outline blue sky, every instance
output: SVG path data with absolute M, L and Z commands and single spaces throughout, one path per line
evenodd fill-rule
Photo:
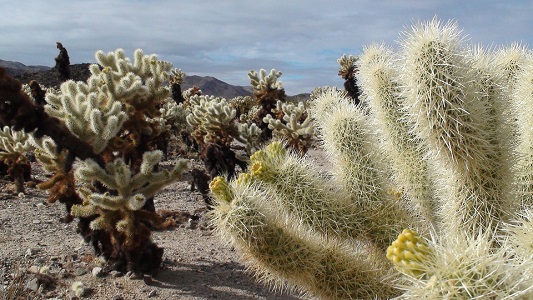
M 122 47 L 130 58 L 136 48 L 141 48 L 147 54 L 156 53 L 160 59 L 169 61 L 189 75 L 213 76 L 230 84 L 249 85 L 247 73 L 250 69 L 275 69 L 283 72 L 281 79 L 288 95 L 312 91 L 317 86 L 342 86 L 342 79 L 337 75 L 338 69 L 337 59 L 344 54 L 360 54 L 364 46 L 374 42 L 395 45 L 400 32 L 416 22 L 429 20 L 436 16 L 442 21 L 455 20 L 472 43 L 495 47 L 518 42 L 527 45 L 533 45 L 533 1 L 485 1 L 377 0 L 265 0 L 261 1 L 239 0 L 213 0 L 191 1 L 167 0 L 78 0 L 16 1 L 1 0 L 0 59 L 18 61 L 27 65 L 40 65 L 53 66 L 58 52 L 54 44 L 59 40 L 68 49 L 72 63 L 95 62 L 94 53 L 98 50 L 109 52 Z

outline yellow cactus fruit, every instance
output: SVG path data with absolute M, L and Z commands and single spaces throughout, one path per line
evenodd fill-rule
M 264 150 L 258 150 L 250 156 L 250 161 L 251 159 L 252 164 L 260 161 L 264 161 L 265 160 L 267 156 Z
M 231 192 L 227 181 L 224 177 L 220 176 L 217 176 L 210 182 L 209 186 L 211 191 L 215 196 L 218 199 L 223 200 L 228 203 L 230 203 L 233 197 Z
M 266 146 L 265 151 L 271 156 L 284 156 L 286 155 L 286 151 L 285 146 L 284 144 L 278 141 L 275 141 Z
M 427 245 L 425 241 L 414 231 L 405 228 L 402 233 L 398 237 L 387 249 L 387 257 L 396 267 L 401 272 L 414 277 L 419 277 L 426 274 L 424 266 L 424 262 L 427 261 L 428 257 L 431 253 L 431 249 Z
M 250 172 L 252 176 L 256 176 L 261 177 L 265 172 L 265 166 L 263 162 L 256 162 L 252 164 L 252 166 Z

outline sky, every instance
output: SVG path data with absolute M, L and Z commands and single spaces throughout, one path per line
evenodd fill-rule
M 234 85 L 249 86 L 248 70 L 275 69 L 283 74 L 280 79 L 288 95 L 311 92 L 318 86 L 343 86 L 343 80 L 338 75 L 337 59 L 344 55 L 359 55 L 368 44 L 382 43 L 395 47 L 402 31 L 407 30 L 415 23 L 431 20 L 435 17 L 444 22 L 454 20 L 468 37 L 468 42 L 489 47 L 507 46 L 517 42 L 523 45 L 533 45 L 533 0 L 449 0 L 445 1 L 419 0 L 204 0 L 197 1 L 173 0 L 34 0 L 16 1 L 0 0 L 0 59 L 20 62 L 26 65 L 55 66 L 54 58 L 59 54 L 55 42 L 61 42 L 68 51 L 71 63 L 95 63 L 94 54 L 98 49 L 108 53 L 121 47 L 131 59 L 135 49 L 141 48 L 145 54 L 156 54 L 159 59 L 168 61 L 188 75 L 212 76 Z

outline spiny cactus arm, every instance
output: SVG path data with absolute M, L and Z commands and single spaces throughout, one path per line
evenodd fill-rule
M 430 240 L 422 239 L 413 232 L 408 230 L 401 234 L 391 247 L 388 256 L 394 261 L 397 268 L 405 274 L 409 284 L 398 287 L 406 292 L 397 299 L 440 299 L 452 297 L 459 299 L 470 299 L 474 298 L 485 299 L 531 299 L 533 284 L 531 277 L 522 275 L 531 272 L 531 257 L 526 261 L 516 260 L 506 248 L 494 248 L 493 233 L 482 233 L 469 237 L 464 234 L 440 236 Z
M 395 182 L 400 188 L 400 192 L 406 194 L 406 198 L 414 204 L 413 208 L 437 229 L 440 225 L 438 211 L 438 201 L 433 194 L 434 186 L 430 176 L 428 162 L 425 158 L 427 150 L 423 142 L 413 131 L 414 124 L 412 124 L 410 119 L 405 117 L 407 113 L 403 105 L 404 99 L 400 96 L 401 90 L 397 72 L 394 66 L 395 62 L 392 51 L 383 45 L 372 45 L 365 48 L 363 54 L 359 57 L 358 66 L 359 70 L 358 81 L 362 89 L 361 99 L 368 107 L 373 117 L 370 124 L 376 129 L 382 151 L 386 154 L 393 168 L 392 176 Z
M 310 112 L 316 121 L 315 125 L 319 132 L 319 137 L 322 141 L 325 152 L 332 164 L 332 174 L 335 182 L 340 185 L 341 189 L 345 189 L 351 196 L 353 201 L 359 205 L 368 229 L 372 234 L 372 239 L 382 246 L 391 242 L 403 228 L 413 226 L 417 228 L 428 225 L 418 224 L 405 225 L 419 219 L 412 218 L 409 211 L 402 202 L 387 193 L 388 187 L 385 174 L 379 171 L 384 169 L 382 163 L 382 158 L 377 151 L 376 142 L 371 128 L 368 123 L 367 116 L 356 106 L 351 103 L 350 99 L 344 98 L 345 93 L 337 93 L 333 91 L 328 91 L 315 99 Z M 329 113 L 318 111 L 325 108 Z
M 348 56 L 344 54 L 343 55 L 343 56 L 336 60 L 339 65 L 339 70 L 338 72 L 340 76 L 344 79 L 346 79 L 354 75 L 353 73 L 354 71 L 355 65 L 359 58 L 355 56 L 350 55 Z
M 508 47 L 504 47 L 498 50 L 495 54 L 494 60 L 497 67 L 502 77 L 508 86 L 507 88 L 509 92 L 512 90 L 512 86 L 516 83 L 516 75 L 523 69 L 523 65 L 529 60 L 531 59 L 531 54 L 525 45 L 521 45 L 516 43 Z
M 406 34 L 402 43 L 405 60 L 401 71 L 406 105 L 410 109 L 417 134 L 423 139 L 435 156 L 436 173 L 433 178 L 446 178 L 450 180 L 439 183 L 443 195 L 452 195 L 442 200 L 443 215 L 452 216 L 443 219 L 449 231 L 461 231 L 465 229 L 476 233 L 477 228 L 491 228 L 499 221 L 504 220 L 515 207 L 501 195 L 504 182 L 502 174 L 507 166 L 497 156 L 502 147 L 490 125 L 497 122 L 491 110 L 494 94 L 486 94 L 485 85 L 479 81 L 486 79 L 473 69 L 462 43 L 462 36 L 455 23 L 448 23 L 443 26 L 435 19 L 429 22 L 419 24 Z M 487 177 L 482 174 L 492 174 Z
M 238 127 L 235 120 L 236 114 L 236 109 L 231 107 L 228 103 L 226 99 L 210 96 L 197 96 L 192 98 L 191 105 L 192 114 L 186 117 L 189 125 L 196 129 L 196 134 L 203 137 L 203 143 L 217 143 L 223 145 L 229 145 L 234 138 L 239 136 Z
M 513 115 L 516 120 L 517 127 L 517 131 L 519 138 L 516 148 L 516 152 L 518 156 L 517 162 L 513 169 L 517 193 L 520 203 L 524 208 L 528 209 L 533 206 L 533 133 L 531 129 L 531 124 L 533 124 L 533 116 L 529 108 L 533 106 L 533 59 L 530 54 L 528 61 L 522 66 L 523 70 L 517 74 L 515 87 L 511 96 L 511 102 Z
M 272 214 L 276 213 L 275 209 L 268 209 L 258 203 L 266 203 L 270 197 L 255 186 L 234 181 L 228 187 L 230 192 L 216 186 L 224 182 L 220 181 L 211 187 L 217 204 L 213 213 L 213 224 L 226 241 L 237 247 L 250 264 L 250 269 L 254 271 L 259 279 L 270 283 L 277 287 L 289 286 L 311 292 L 322 299 L 339 299 L 390 298 L 398 295 L 398 291 L 391 288 L 389 281 L 394 277 L 388 272 L 387 264 L 383 262 L 383 256 L 377 255 L 370 249 L 358 244 L 353 249 L 310 237 L 303 237 L 290 231 L 286 225 L 273 222 Z M 227 203 L 228 195 L 231 195 L 231 202 Z
M 319 173 L 313 165 L 296 154 L 284 149 L 285 145 L 279 142 L 272 142 L 263 149 L 255 153 L 250 157 L 251 163 L 249 173 L 254 181 L 261 183 L 261 187 L 267 191 L 272 197 L 269 202 L 275 202 L 281 212 L 285 211 L 294 216 L 296 222 L 300 222 L 323 234 L 325 238 L 351 239 L 364 238 L 369 229 L 360 215 L 360 207 L 350 199 L 350 195 L 334 186 Z
M 501 241 L 506 248 L 518 258 L 526 260 L 533 257 L 533 238 L 531 234 L 533 231 L 533 212 L 530 208 L 521 212 L 511 222 L 504 224 L 503 229 L 506 238 Z
M 245 124 L 237 123 L 239 135 L 234 137 L 236 141 L 243 143 L 245 145 L 245 149 L 248 155 L 250 155 L 259 148 L 261 131 L 254 123 L 250 124 Z
M 122 111 L 122 102 L 114 100 L 106 95 L 94 90 L 90 91 L 88 85 L 82 82 L 67 81 L 61 85 L 61 94 L 51 94 L 47 95 L 47 100 L 49 104 L 45 107 L 47 112 L 63 121 L 69 130 L 74 133 L 77 137 L 90 143 L 97 154 L 104 150 L 108 143 L 120 130 L 125 121 L 128 119 L 128 115 Z
M 190 99 L 194 96 L 198 96 L 202 95 L 202 91 L 197 87 L 192 87 L 182 92 L 182 96 L 185 101 L 190 101 Z

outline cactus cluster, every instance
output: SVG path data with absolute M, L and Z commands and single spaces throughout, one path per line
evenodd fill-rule
M 179 161 L 172 170 L 159 170 L 159 163 L 164 155 L 158 148 L 166 136 L 174 110 L 167 105 L 171 100 L 166 84 L 172 64 L 158 60 L 155 55 L 146 55 L 139 49 L 135 51 L 133 61 L 127 58 L 123 50 L 119 49 L 114 52 L 106 53 L 98 51 L 95 56 L 98 63 L 89 67 L 91 75 L 85 83 L 68 80 L 61 85 L 59 92 L 46 94 L 46 105 L 36 105 L 21 89 L 21 84 L 2 74 L 0 82 L 0 113 L 2 123 L 9 126 L 14 130 L 23 130 L 32 136 L 28 139 L 35 150 L 36 157 L 46 171 L 51 172 L 52 176 L 37 186 L 50 192 L 49 202 L 59 201 L 66 204 L 67 214 L 63 221 L 70 221 L 75 217 L 79 218 L 78 231 L 87 242 L 91 242 L 96 253 L 107 259 L 110 267 L 119 271 L 150 272 L 158 269 L 161 263 L 163 250 L 153 243 L 150 236 L 152 229 L 160 227 L 165 220 L 155 212 L 153 196 L 166 185 L 178 179 L 187 166 L 186 161 Z
M 31 165 L 27 157 L 27 153 L 33 150 L 33 148 L 29 141 L 29 135 L 22 131 L 16 131 L 8 126 L 4 126 L 2 130 L 0 130 L 0 162 L 7 167 L 6 174 L 13 179 L 15 186 L 14 193 L 24 193 L 24 183 L 25 179 L 29 179 L 31 172 Z
M 530 51 L 518 45 L 491 50 L 466 43 L 464 35 L 453 22 L 444 23 L 434 20 L 418 23 L 403 33 L 396 51 L 384 45 L 369 45 L 356 60 L 345 57 L 340 62 L 350 63 L 358 70 L 356 74 L 360 104 L 356 104 L 346 92 L 331 88 L 315 89 L 309 112 L 314 121 L 322 147 L 331 163 L 331 169 L 326 171 L 315 168 L 311 158 L 285 150 L 282 143 L 274 142 L 252 155 L 249 170 L 230 181 L 218 179 L 211 183 L 212 194 L 217 203 L 213 215 L 213 223 L 224 238 L 239 248 L 258 277 L 277 286 L 288 286 L 327 299 L 393 298 L 404 299 L 527 299 L 533 296 L 531 218 L 533 144 L 531 131 L 532 117 L 529 107 L 533 106 L 533 57 Z

